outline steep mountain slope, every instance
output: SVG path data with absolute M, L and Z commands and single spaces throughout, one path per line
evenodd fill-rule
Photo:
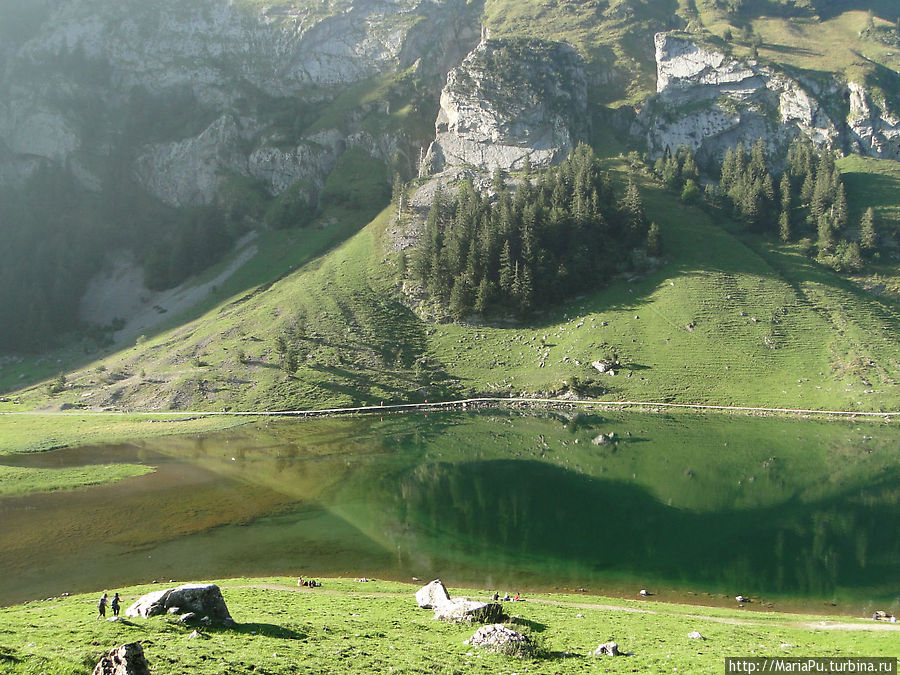
M 855 178 L 847 187 L 858 217 L 860 196 L 877 208 L 889 244 L 897 227 L 895 166 L 897 77 L 893 39 L 897 8 L 874 2 L 872 17 L 831 3 L 814 18 L 814 3 L 778 3 L 785 17 L 763 17 L 756 1 L 723 8 L 713 1 L 685 4 L 623 0 L 556 3 L 461 2 L 326 2 L 313 9 L 300 2 L 277 9 L 246 2 L 225 6 L 213 0 L 169 13 L 124 4 L 99 23 L 93 22 L 102 0 L 54 3 L 52 28 L 31 16 L 22 18 L 41 39 L 4 41 L 5 86 L 12 95 L 0 115 L 0 159 L 9 191 L 47 170 L 64 171 L 85 195 L 80 210 L 90 219 L 121 182 L 104 183 L 111 166 L 128 185 L 108 213 L 144 215 L 135 231 L 167 251 L 180 248 L 149 225 L 201 234 L 176 241 L 196 251 L 209 245 L 202 232 L 264 230 L 263 244 L 285 226 L 297 234 L 275 238 L 295 265 L 354 230 L 362 215 L 387 205 L 389 174 L 422 172 L 398 225 L 393 207 L 337 250 L 271 284 L 292 265 L 280 264 L 268 273 L 260 263 L 202 303 L 206 310 L 227 291 L 238 294 L 198 319 L 69 375 L 48 403 L 44 386 L 21 392 L 21 405 L 196 409 L 262 409 L 416 400 L 475 392 L 532 393 L 588 392 L 610 398 L 873 410 L 896 407 L 900 357 L 897 341 L 896 252 L 890 245 L 876 267 L 882 279 L 866 280 L 877 296 L 819 267 L 798 251 L 744 235 L 720 213 L 686 206 L 648 180 L 635 157 L 605 160 L 621 186 L 629 175 L 641 182 L 648 215 L 662 227 L 665 250 L 660 266 L 517 325 L 433 325 L 402 306 L 398 289 L 404 256 L 438 184 L 450 189 L 463 177 L 490 191 L 490 170 L 557 161 L 578 140 L 591 140 L 610 155 L 636 147 L 655 155 L 674 144 L 691 144 L 710 162 L 734 141 L 762 136 L 773 149 L 800 133 L 827 145 L 889 159 L 843 160 Z M 71 104 L 83 90 L 102 97 L 102 117 L 136 116 L 138 129 L 125 145 L 81 133 L 93 114 Z M 833 54 L 828 73 L 810 70 L 822 34 L 852 38 L 850 48 Z M 621 364 L 615 375 L 597 373 L 589 363 L 616 355 Z M 77 78 L 51 66 L 62 54 Z M 54 85 L 23 74 L 52 74 Z M 490 37 L 478 43 L 480 20 Z M 231 239 L 216 244 L 221 256 Z
M 281 409 L 423 400 L 473 392 L 497 394 L 559 394 L 590 381 L 603 398 L 861 410 L 895 409 L 900 363 L 897 339 L 900 317 L 897 303 L 869 295 L 798 254 L 737 235 L 730 226 L 695 208 L 679 205 L 666 193 L 651 187 L 645 191 L 648 213 L 666 223 L 667 263 L 645 278 L 621 281 L 523 325 L 428 325 L 393 299 L 399 254 L 385 254 L 384 238 L 389 236 L 391 213 L 386 212 L 339 249 L 277 283 L 227 303 L 198 320 L 69 376 L 63 391 L 52 397 L 51 405 L 133 409 Z M 43 387 L 22 392 L 19 404 L 4 404 L 4 410 L 47 404 Z M 622 364 L 615 374 L 599 375 L 589 363 L 616 355 Z

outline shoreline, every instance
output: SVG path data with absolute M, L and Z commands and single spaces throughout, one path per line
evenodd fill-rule
M 616 409 L 658 413 L 664 410 L 688 410 L 693 411 L 772 415 L 807 418 L 878 418 L 888 421 L 900 416 L 900 412 L 831 410 L 740 405 L 696 404 L 663 402 L 524 397 L 475 397 L 448 401 L 412 403 L 396 403 L 348 407 L 325 408 L 321 409 L 242 411 L 130 411 L 124 410 L 0 411 L 0 416 L 52 416 L 56 417 L 75 416 L 183 416 L 189 419 L 199 417 L 311 417 L 357 415 L 403 412 L 422 412 L 436 410 L 464 410 L 497 407 L 517 408 L 572 409 L 576 408 L 610 410 Z

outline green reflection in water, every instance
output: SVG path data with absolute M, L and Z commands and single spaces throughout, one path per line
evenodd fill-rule
M 9 602 L 37 595 L 167 578 L 208 578 L 246 574 L 344 574 L 401 578 L 442 576 L 446 581 L 495 588 L 588 588 L 600 592 L 632 592 L 643 587 L 677 593 L 707 592 L 801 599 L 811 608 L 834 598 L 853 611 L 896 604 L 900 579 L 900 435 L 891 425 L 717 416 L 605 414 L 598 416 L 493 412 L 284 422 L 208 436 L 157 439 L 134 445 L 55 452 L 15 459 L 20 465 L 67 466 L 104 461 L 141 461 L 158 467 L 152 475 L 73 493 L 0 500 L 0 568 L 10 571 L 0 579 L 0 601 Z

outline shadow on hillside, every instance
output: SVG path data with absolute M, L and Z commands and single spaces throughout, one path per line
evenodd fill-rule
M 801 56 L 822 56 L 821 52 L 817 52 L 806 48 L 794 46 L 764 42 L 761 48 L 782 54 L 787 54 Z

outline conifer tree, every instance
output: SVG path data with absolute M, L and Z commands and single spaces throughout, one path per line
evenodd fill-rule
M 848 209 L 845 189 L 843 182 L 839 180 L 839 175 L 836 171 L 835 176 L 838 177 L 836 194 L 835 195 L 832 210 L 832 216 L 834 220 L 835 228 L 838 232 L 843 231 L 848 221 Z
M 818 217 L 817 232 L 818 236 L 817 243 L 817 248 L 820 256 L 830 253 L 834 249 L 835 243 L 835 236 L 833 223 L 830 217 L 827 213 L 823 213 Z
M 623 209 L 628 231 L 639 240 L 642 239 L 646 231 L 646 216 L 639 190 L 633 180 L 629 179 L 626 189 L 623 205 Z
M 790 218 L 788 211 L 782 211 L 779 217 L 779 237 L 782 242 L 787 243 L 791 240 L 792 235 L 791 231 Z
M 514 263 L 511 252 L 510 244 L 507 239 L 503 245 L 499 260 L 499 285 L 501 292 L 508 295 L 512 293 L 514 278 Z
M 782 213 L 790 213 L 791 209 L 791 181 L 786 170 L 782 175 L 779 187 L 780 203 Z
M 872 207 L 868 207 L 863 214 L 860 224 L 860 246 L 868 255 L 877 249 L 878 241 L 878 236 L 875 223 L 874 211 Z
M 648 254 L 652 256 L 657 257 L 661 254 L 662 242 L 659 225 L 655 222 L 652 221 L 648 229 L 646 246 Z

